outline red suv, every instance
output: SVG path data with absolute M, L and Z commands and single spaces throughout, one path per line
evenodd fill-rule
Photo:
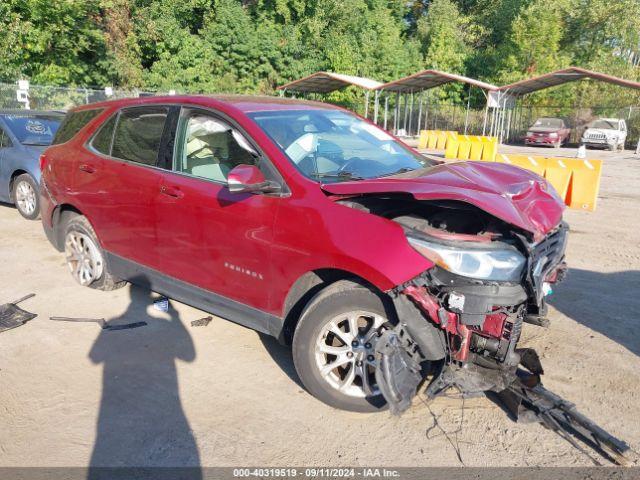
M 42 221 L 48 238 L 57 249 L 64 252 L 72 275 L 81 285 L 104 290 L 116 289 L 129 281 L 277 338 L 292 346 L 295 366 L 303 383 L 313 395 L 332 406 L 358 411 L 372 411 L 389 404 L 394 413 L 406 409 L 429 367 L 437 368 L 432 390 L 467 381 L 485 390 L 495 387 L 496 370 L 513 371 L 521 359 L 516 347 L 523 322 L 544 323 L 548 285 L 562 278 L 567 228 L 562 221 L 563 202 L 545 180 L 530 172 L 505 164 L 470 162 L 439 164 L 427 159 L 371 123 L 341 108 L 319 103 L 275 98 L 175 96 L 120 100 L 78 107 L 68 114 L 53 145 L 42 155 Z

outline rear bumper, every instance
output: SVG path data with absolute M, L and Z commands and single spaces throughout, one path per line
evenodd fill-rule
M 41 180 L 40 185 L 40 196 L 41 218 L 43 229 L 48 240 L 57 250 L 62 251 L 54 224 L 54 215 L 57 205 L 55 201 L 46 186 L 44 180 Z

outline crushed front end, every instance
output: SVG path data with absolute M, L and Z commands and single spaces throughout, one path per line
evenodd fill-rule
M 514 232 L 507 238 L 504 234 L 478 235 L 448 233 L 434 238 L 432 228 L 413 219 L 401 221 L 406 228 L 409 242 L 420 252 L 432 259 L 437 265 L 411 281 L 396 288 L 392 293 L 400 321 L 395 332 L 386 333 L 387 337 L 398 335 L 411 338 L 418 345 L 421 357 L 413 356 L 417 364 L 424 359 L 435 360 L 443 354 L 445 362 L 440 374 L 429 386 L 428 394 L 433 396 L 453 385 L 467 396 L 490 390 L 500 391 L 505 388 L 504 373 L 508 375 L 516 369 L 521 360 L 517 345 L 524 321 L 542 326 L 547 324 L 545 294 L 551 291 L 552 285 L 563 278 L 566 270 L 564 259 L 568 228 L 563 222 L 540 241 L 533 243 L 522 233 Z M 380 354 L 382 392 L 407 389 L 393 385 L 394 380 L 383 375 L 385 364 L 389 362 L 388 354 Z M 398 413 L 409 404 L 407 399 L 395 406 L 390 402 L 391 410 Z M 421 332 L 423 326 L 425 322 L 431 325 L 427 333 Z M 434 325 L 437 329 L 438 346 L 434 343 Z M 399 398 L 397 393 L 390 398 Z M 379 342 L 382 349 L 385 342 Z M 474 271 L 478 278 L 473 278 Z
M 376 380 L 393 414 L 399 414 L 408 408 L 424 376 L 425 360 L 439 366 L 426 388 L 426 396 L 433 398 L 453 387 L 463 396 L 475 396 L 491 390 L 518 421 L 539 421 L 561 434 L 577 448 L 581 448 L 570 435 L 576 436 L 615 463 L 624 464 L 628 446 L 599 427 L 578 412 L 573 405 L 544 388 L 540 380 L 543 369 L 536 352 L 527 348 L 517 348 L 524 322 L 546 328 L 548 324 L 545 296 L 552 291 L 552 286 L 563 279 L 566 273 L 565 250 L 567 242 L 568 226 L 563 221 L 537 242 L 523 232 L 505 230 L 472 234 L 436 231 L 428 222 L 405 217 L 395 218 L 403 225 L 409 241 L 417 250 L 435 263 L 434 267 L 390 292 L 400 319 L 395 327 L 384 332 L 376 346 L 377 359 Z

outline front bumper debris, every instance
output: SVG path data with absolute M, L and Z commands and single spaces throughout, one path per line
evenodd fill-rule
M 574 405 L 545 389 L 539 379 L 543 371 L 535 350 L 516 348 L 524 322 L 547 327 L 545 296 L 551 285 L 562 280 L 567 272 L 564 257 L 568 227 L 562 223 L 556 230 L 534 245 L 521 239 L 528 258 L 527 268 L 521 283 L 501 283 L 464 278 L 436 267 L 390 292 L 400 321 L 396 327 L 383 333 L 376 347 L 376 381 L 393 414 L 399 415 L 409 408 L 423 378 L 424 369 L 437 365 L 439 370 L 426 389 L 426 397 L 434 398 L 454 387 L 465 397 L 482 395 L 492 391 L 517 420 L 538 421 L 557 432 L 579 449 L 578 439 L 615 463 L 624 464 L 628 446 L 599 427 L 578 412 Z

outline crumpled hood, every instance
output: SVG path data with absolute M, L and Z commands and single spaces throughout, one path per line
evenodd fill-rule
M 540 239 L 560 223 L 565 206 L 563 201 L 546 181 L 534 173 L 512 165 L 489 162 L 457 162 L 433 167 L 419 176 L 407 179 L 407 175 L 374 179 L 327 184 L 320 186 L 324 191 L 336 195 L 357 195 L 387 193 L 408 193 L 418 200 L 451 200 L 469 203 L 508 223 L 532 233 L 536 241 Z

